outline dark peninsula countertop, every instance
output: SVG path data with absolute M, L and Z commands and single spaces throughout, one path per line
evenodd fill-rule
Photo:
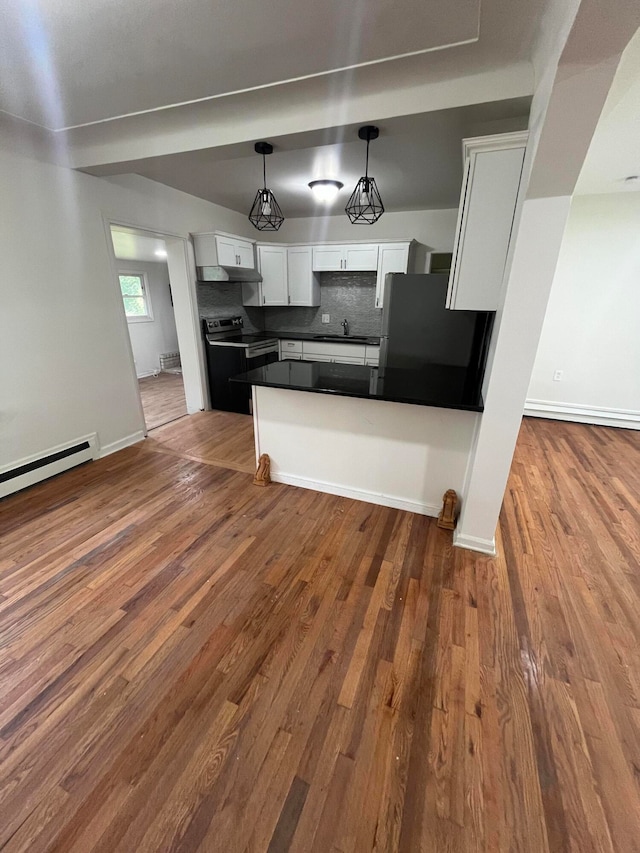
M 278 361 L 233 377 L 230 381 L 259 386 L 396 402 L 443 408 L 480 412 L 484 409 L 481 393 L 481 383 L 476 371 L 460 367 L 433 364 L 416 369 L 386 368 L 382 372 L 379 368 L 361 365 L 306 361 Z

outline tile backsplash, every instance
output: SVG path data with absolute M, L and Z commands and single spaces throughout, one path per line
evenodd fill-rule
M 234 282 L 197 284 L 198 305 L 200 317 L 225 316 L 239 315 L 243 317 L 245 330 L 250 331 L 268 330 L 336 334 L 342 334 L 341 322 L 347 318 L 351 334 L 379 336 L 381 327 L 381 310 L 375 308 L 376 274 L 371 272 L 328 272 L 319 274 L 321 303 L 319 307 L 280 307 L 260 308 L 242 306 L 241 284 Z M 322 314 L 330 314 L 330 324 L 321 324 Z
M 264 313 L 264 330 L 338 334 L 342 333 L 341 321 L 348 319 L 351 334 L 376 336 L 380 335 L 382 311 L 375 308 L 376 274 L 371 272 L 342 273 L 338 272 L 319 273 L 321 303 L 319 307 L 274 307 L 262 309 Z M 331 319 L 329 324 L 321 324 L 322 314 L 329 314 Z
M 244 328 L 247 332 L 264 330 L 264 309 L 253 307 L 246 307 L 242 305 L 242 295 L 241 284 L 237 282 L 219 282 L 215 283 L 197 283 L 197 298 L 200 317 L 241 316 L 244 321 Z

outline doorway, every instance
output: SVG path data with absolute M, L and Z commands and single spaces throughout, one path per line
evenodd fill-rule
M 141 403 L 148 432 L 187 415 L 187 410 L 180 349 L 174 311 L 174 302 L 167 257 L 167 247 L 164 239 L 129 227 L 111 225 L 110 229 L 116 264 L 119 285 L 127 323 Z

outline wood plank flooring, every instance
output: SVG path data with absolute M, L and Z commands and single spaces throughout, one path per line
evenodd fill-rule
M 182 417 L 187 414 L 183 380 L 182 374 L 159 373 L 158 375 L 141 378 L 138 382 L 147 430 L 151 430 Z
M 250 415 L 219 411 L 209 411 L 197 413 L 154 431 L 145 444 L 145 449 L 178 455 L 189 460 L 251 473 L 255 472 L 256 467 L 253 425 L 253 419 Z
M 451 548 L 451 535 L 421 516 L 280 485 L 255 489 L 248 474 L 151 449 L 148 441 L 11 497 L 0 504 L 0 850 L 106 852 L 131 851 L 319 851 L 330 853 L 373 851 L 530 851 L 640 851 L 640 540 L 639 531 L 640 435 L 626 431 L 525 419 L 498 532 L 500 557 L 492 559 Z

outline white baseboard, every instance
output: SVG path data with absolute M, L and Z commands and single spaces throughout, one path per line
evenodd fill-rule
M 155 369 L 157 370 L 153 370 L 139 373 L 136 374 L 137 379 L 140 379 L 149 377 L 154 376 L 158 376 L 160 372 L 159 369 Z
M 144 432 L 140 430 L 115 442 L 105 445 L 100 448 L 99 458 L 102 458 L 144 440 L 145 436 Z
M 82 436 L 20 459 L 11 462 L 0 467 L 1 474 L 26 466 L 67 450 L 81 444 L 88 443 L 89 447 L 62 458 L 38 467 L 0 483 L 0 497 L 4 497 L 49 478 L 89 460 L 99 458 L 99 452 L 97 434 L 92 434 Z
M 271 471 L 271 477 L 272 481 L 309 489 L 361 501 L 411 512 L 432 517 L 437 517 L 441 509 L 441 505 L 423 503 L 347 487 L 337 484 L 320 481 L 315 481 L 310 479 Z
M 454 546 L 482 553 L 491 556 L 495 556 L 497 552 L 496 549 L 495 538 L 485 539 L 467 535 L 454 531 L 453 538 L 453 542 Z
M 624 410 L 602 407 L 595 407 L 578 404 L 559 403 L 550 401 L 528 399 L 525 404 L 524 415 L 528 416 L 622 428 L 640 430 L 640 411 Z

